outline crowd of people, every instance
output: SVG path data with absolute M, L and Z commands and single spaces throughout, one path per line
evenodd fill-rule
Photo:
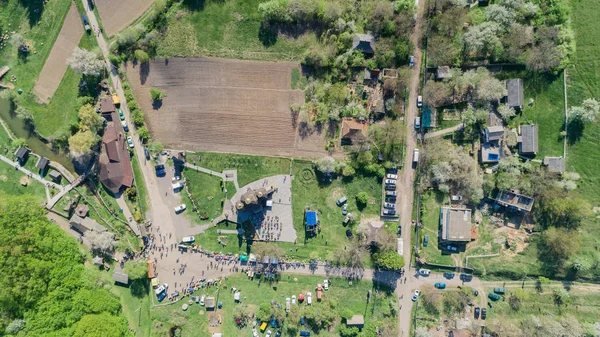
M 278 241 L 281 235 L 283 227 L 279 220 L 279 216 L 273 216 L 267 215 L 256 227 L 256 232 L 260 240 L 269 241 Z

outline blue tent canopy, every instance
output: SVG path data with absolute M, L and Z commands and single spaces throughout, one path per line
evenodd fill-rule
M 313 227 L 317 225 L 317 215 L 316 211 L 309 211 L 305 213 L 306 221 L 306 226 L 309 227 Z

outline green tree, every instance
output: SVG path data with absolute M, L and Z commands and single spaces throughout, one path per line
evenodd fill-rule
M 150 139 L 150 134 L 148 130 L 145 126 L 139 127 L 137 131 L 138 135 L 143 142 L 145 142 Z
M 290 336 L 294 336 L 298 335 L 298 329 L 299 331 L 298 325 L 300 318 L 300 310 L 299 306 L 292 306 L 289 312 L 285 321 L 284 328 L 286 334 Z
M 360 330 L 356 327 L 341 326 L 340 329 L 340 336 L 343 337 L 355 337 L 359 335 Z
M 571 231 L 561 228 L 557 228 L 551 227 L 543 232 L 540 238 L 539 248 L 540 250 L 540 258 L 550 264 L 560 265 L 563 263 L 576 253 L 580 245 L 580 235 L 575 231 Z
M 80 124 L 81 124 L 80 129 L 84 130 L 84 132 L 86 128 L 95 133 L 101 129 L 103 125 L 103 121 L 100 115 L 95 111 L 94 107 L 90 104 L 86 104 L 79 109 L 78 116 Z
M 352 177 L 356 174 L 356 170 L 350 165 L 346 165 L 342 170 L 342 175 L 347 178 L 351 178 Z
M 127 188 L 125 191 L 125 193 L 128 199 L 134 202 L 137 200 L 137 191 L 135 187 L 136 186 L 134 186 Z
M 141 260 L 136 262 L 132 261 L 129 261 L 125 263 L 125 270 L 128 274 L 129 278 L 134 280 L 139 279 L 143 279 L 147 278 L 148 269 L 148 265 L 145 260 Z
M 364 191 L 360 191 L 356 196 L 356 200 L 357 204 L 361 207 L 366 207 L 367 203 L 368 205 L 369 198 L 370 198 L 368 193 Z
M 161 100 L 167 96 L 166 93 L 165 93 L 159 89 L 155 88 L 151 88 L 150 91 L 151 96 L 152 100 L 156 101 L 160 101 Z
M 325 174 L 332 173 L 335 171 L 335 159 L 329 156 L 327 156 L 320 159 L 315 163 L 316 165 L 317 170 Z
M 572 192 L 565 192 L 562 190 L 552 189 L 545 193 L 542 198 L 540 210 L 547 224 L 564 227 L 570 229 L 574 229 L 578 228 L 583 220 L 593 218 L 594 214 L 591 206 L 588 201 Z
M 129 335 L 126 318 L 114 316 L 106 313 L 95 315 L 87 315 L 74 325 L 73 337 L 101 337 L 112 336 L 117 337 Z
M 134 55 L 135 59 L 136 59 L 141 63 L 145 63 L 149 61 L 150 59 L 149 55 L 144 51 L 139 49 L 137 49 L 136 51 L 135 49 Z
M 377 266 L 386 270 L 400 270 L 405 264 L 404 257 L 395 251 L 391 250 L 387 250 L 383 252 L 375 255 L 375 262 Z
M 145 122 L 144 117 L 144 115 L 142 111 L 136 108 L 132 110 L 132 116 L 134 124 L 137 127 L 143 126 Z
M 600 103 L 593 98 L 583 100 L 582 106 L 574 106 L 569 109 L 569 118 L 572 119 L 579 120 L 583 122 L 595 122 L 598 116 L 600 109 Z
M 262 303 L 257 313 L 256 314 L 256 318 L 262 321 L 267 321 L 270 319 L 272 311 L 272 305 L 269 303 Z
M 74 135 L 70 137 L 68 141 L 69 145 L 69 148 L 72 153 L 76 155 L 87 154 L 91 149 L 99 140 L 96 134 L 95 134 L 90 131 L 79 131 Z

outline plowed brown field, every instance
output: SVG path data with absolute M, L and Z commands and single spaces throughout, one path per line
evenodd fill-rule
M 139 66 L 128 66 L 127 72 L 138 102 L 145 114 L 152 136 L 170 148 L 263 155 L 275 155 L 316 158 L 324 155 L 325 138 L 323 133 L 315 132 L 308 136 L 300 137 L 289 108 L 292 103 L 303 103 L 303 91 L 290 89 L 291 70 L 299 64 L 276 62 L 259 62 L 202 58 L 171 58 L 151 61 L 145 75 Z M 167 94 L 160 106 L 154 106 L 150 97 L 150 88 L 158 88 Z

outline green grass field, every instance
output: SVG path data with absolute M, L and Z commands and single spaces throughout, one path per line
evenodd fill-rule
M 0 161 L 0 193 L 10 196 L 27 195 L 31 195 L 37 198 L 41 202 L 45 201 L 46 197 L 45 189 L 44 185 L 32 179 L 31 178 L 28 186 L 22 186 L 20 183 L 20 178 L 26 175 L 25 174 L 3 161 Z M 30 162 L 35 158 L 30 158 Z
M 421 256 L 426 259 L 427 263 L 432 263 L 452 266 L 455 265 L 451 255 L 443 255 L 438 247 L 439 236 L 438 233 L 441 203 L 436 198 L 436 194 L 432 192 L 422 193 L 421 205 L 422 209 L 421 223 L 425 226 L 419 231 L 419 247 Z M 423 247 L 423 241 L 426 234 L 429 238 L 428 247 Z M 444 196 L 439 194 L 438 198 L 442 198 Z
M 163 57 L 183 56 L 187 57 L 198 56 L 210 56 L 241 59 L 274 60 L 298 60 L 308 47 L 317 43 L 316 37 L 314 33 L 301 34 L 298 38 L 278 37 L 262 37 L 260 30 L 262 20 L 258 11 L 258 6 L 263 0 L 236 0 L 224 2 L 209 0 L 207 1 L 186 1 L 174 4 L 170 9 L 168 15 L 168 30 L 165 37 L 158 41 L 157 52 L 158 56 Z
M 146 214 L 148 210 L 148 206 L 149 204 L 147 188 L 145 182 L 143 178 L 143 174 L 141 170 L 140 163 L 136 155 L 132 156 L 132 164 L 134 177 L 137 188 L 137 192 L 138 196 L 139 204 L 142 214 Z
M 190 193 L 196 203 L 199 213 L 206 213 L 208 219 L 203 222 L 207 222 L 221 215 L 222 211 L 222 202 L 226 196 L 221 186 L 223 180 L 218 177 L 190 169 L 186 169 L 183 174 Z M 184 190 L 179 193 L 185 196 L 184 200 L 188 208 L 192 210 L 192 205 Z M 230 194 L 235 193 L 235 186 Z M 193 217 L 197 219 L 197 214 L 194 213 Z

